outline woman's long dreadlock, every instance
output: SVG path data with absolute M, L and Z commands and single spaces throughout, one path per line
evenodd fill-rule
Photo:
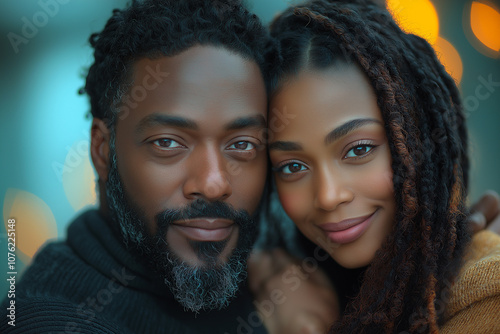
M 275 93 L 283 82 L 305 68 L 320 70 L 339 64 L 353 63 L 360 67 L 372 85 L 383 117 L 392 155 L 393 180 L 397 209 L 395 228 L 365 273 L 362 285 L 356 297 L 350 301 L 340 321 L 331 329 L 331 333 L 391 333 L 405 331 L 412 333 L 437 333 L 440 322 L 444 320 L 444 306 L 447 301 L 447 289 L 459 270 L 463 252 L 469 238 L 465 220 L 466 209 L 465 204 L 468 177 L 467 136 L 459 93 L 453 80 L 438 61 L 432 48 L 422 38 L 402 32 L 385 9 L 367 0 L 313 1 L 286 10 L 271 24 L 271 34 L 280 41 L 282 59 L 275 69 L 271 84 Z

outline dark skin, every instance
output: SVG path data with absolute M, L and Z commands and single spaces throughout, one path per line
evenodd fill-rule
M 124 99 L 132 100 L 130 112 L 119 113 L 116 124 L 116 149 L 118 169 L 126 191 L 131 200 L 143 211 L 149 231 L 154 234 L 156 227 L 154 216 L 166 209 L 183 207 L 197 199 L 226 202 L 238 210 L 243 209 L 252 215 L 256 210 L 265 185 L 267 163 L 266 154 L 261 137 L 267 118 L 265 86 L 259 69 L 256 64 L 223 49 L 205 46 L 195 46 L 176 56 L 156 59 L 141 59 L 134 64 L 133 75 L 134 82 Z M 185 226 L 194 222 L 183 221 L 167 232 L 167 240 L 178 256 L 192 264 L 198 261 L 188 241 L 200 239 L 215 240 L 223 235 L 227 243 L 219 259 L 224 260 L 236 245 L 238 227 L 224 221 L 201 220 L 206 229 L 198 228 L 192 233 L 185 233 L 179 226 Z M 102 184 L 107 180 L 109 167 L 109 130 L 103 120 L 94 119 L 92 127 L 91 155 L 100 180 L 101 194 L 105 193 Z M 169 74 L 156 81 L 148 77 L 153 68 Z M 215 233 L 209 229 L 216 223 L 231 226 L 223 233 Z M 141 85 L 146 88 L 145 97 L 137 93 Z M 105 213 L 107 205 L 101 205 L 101 210 Z
M 170 74 L 156 89 L 149 90 L 146 98 L 137 102 L 137 107 L 131 109 L 128 117 L 118 118 L 116 126 L 116 146 L 119 170 L 125 187 L 131 198 L 145 210 L 151 231 L 155 228 L 152 219 L 156 213 L 166 208 L 182 206 L 197 198 L 226 201 L 238 209 L 247 209 L 251 214 L 255 211 L 264 186 L 266 171 L 266 157 L 263 148 L 252 150 L 252 144 L 259 148 L 263 125 L 258 119 L 266 119 L 266 101 L 264 85 L 257 65 L 223 50 L 205 47 L 191 48 L 177 57 L 163 58 L 153 61 L 144 59 L 136 63 L 134 70 L 134 85 L 141 85 L 147 73 L 147 65 L 153 68 L 157 65 Z M 295 319 L 293 329 L 297 332 L 313 333 L 337 311 L 334 294 L 319 270 L 304 281 L 297 291 L 285 292 L 289 298 L 284 305 L 291 305 L 295 299 L 308 311 L 285 309 L 285 319 Z M 107 216 L 105 188 L 109 167 L 109 130 L 104 120 L 94 119 L 91 131 L 91 156 L 99 178 L 101 212 Z M 147 116 L 156 113 L 180 116 L 194 122 L 198 129 L 159 124 L 137 130 L 138 126 Z M 186 237 L 180 233 L 174 233 L 169 237 L 179 245 L 175 249 L 192 259 Z M 237 129 L 227 127 L 242 118 L 252 125 Z M 272 333 L 279 333 L 282 324 L 266 324 Z M 491 201 L 477 209 L 491 212 Z M 310 296 L 315 293 L 320 296 L 318 302 Z M 284 268 L 285 260 L 273 269 Z M 228 253 L 231 247 L 231 241 L 223 252 Z M 167 139 L 177 140 L 181 146 L 174 144 Z M 232 241 L 236 232 L 232 230 L 230 240 Z M 302 303 L 306 300 L 311 302 L 306 306 Z M 281 309 L 276 314 L 283 314 Z M 148 85 L 155 84 L 149 80 Z M 206 68 L 200 62 L 206 63 Z
M 287 108 L 288 112 L 296 116 L 284 129 L 275 135 L 269 146 L 270 159 L 275 171 L 275 181 L 281 204 L 287 214 L 301 232 L 310 240 L 322 246 L 337 263 L 346 268 L 359 268 L 369 264 L 393 227 L 396 208 L 392 180 L 391 155 L 382 117 L 370 84 L 356 67 L 325 69 L 319 71 L 307 70 L 300 72 L 280 89 L 271 99 L 269 119 L 273 120 L 276 111 Z M 331 227 L 353 222 L 366 221 L 363 227 L 344 232 L 332 232 Z
M 269 333 L 280 334 L 288 333 L 292 330 L 297 329 L 296 333 L 307 334 L 316 334 L 325 333 L 333 321 L 337 319 L 340 311 L 338 301 L 330 292 L 331 286 L 325 279 L 325 274 L 319 270 L 309 273 L 302 273 L 302 277 L 308 277 L 302 280 L 298 289 L 292 291 L 291 284 L 284 284 L 283 277 L 293 271 L 295 275 L 299 276 L 300 265 L 304 264 L 281 250 L 277 249 L 271 252 L 264 252 L 253 254 L 249 261 L 249 278 L 250 286 L 257 301 L 269 300 L 270 292 L 278 290 L 283 291 L 287 301 L 275 308 L 275 312 L 270 316 L 261 315 L 266 326 L 272 329 Z M 500 234 L 500 197 L 496 191 L 488 190 L 471 208 L 471 214 L 468 219 L 471 230 L 475 233 L 485 229 Z M 309 297 L 314 293 L 319 293 L 323 297 L 314 300 Z M 295 308 L 298 302 L 305 312 L 300 312 Z M 290 314 L 300 314 L 295 317 L 290 317 Z
M 152 87 L 155 83 L 147 78 L 148 69 L 159 67 L 169 74 L 140 101 L 131 101 L 138 105 L 128 112 L 119 113 L 116 125 L 116 149 L 118 169 L 127 195 L 145 212 L 150 233 L 155 232 L 154 215 L 167 208 L 177 208 L 200 198 L 209 201 L 223 201 L 238 209 L 245 209 L 251 214 L 255 212 L 263 191 L 267 170 L 267 158 L 263 138 L 267 115 L 267 103 L 264 83 L 257 65 L 222 49 L 196 46 L 177 56 L 153 60 L 141 59 L 134 66 L 134 82 L 125 98 L 130 100 L 135 86 Z M 110 131 L 105 120 L 93 119 L 91 133 L 91 156 L 99 178 L 101 213 L 108 215 L 105 184 L 107 180 L 110 164 Z M 166 235 L 175 252 L 189 262 L 196 264 L 197 260 L 188 242 L 190 237 L 172 227 Z M 335 301 L 333 292 L 326 278 L 318 271 L 317 280 L 305 283 L 308 300 L 325 299 Z M 291 318 L 299 313 L 296 329 L 298 333 L 312 324 L 307 312 L 293 308 Z M 234 246 L 238 231 L 236 227 L 231 232 L 220 259 L 225 260 Z M 269 328 L 271 333 L 280 332 L 282 327 Z M 325 315 L 334 312 L 333 308 L 323 308 Z M 326 286 L 322 287 L 316 284 L 321 281 Z
M 307 238 L 323 248 L 340 265 L 347 268 L 357 268 L 368 265 L 392 228 L 394 213 L 392 185 L 391 159 L 384 130 L 379 124 L 383 122 L 371 87 L 360 70 L 354 67 L 317 70 L 305 70 L 286 82 L 271 100 L 269 118 L 272 123 L 275 112 L 287 108 L 288 112 L 295 116 L 284 130 L 276 133 L 269 147 L 271 162 L 274 166 L 276 186 L 283 208 L 299 229 Z M 288 333 L 296 324 L 288 318 L 288 314 L 293 314 L 294 300 L 309 311 L 307 315 L 310 325 L 303 333 L 325 333 L 339 314 L 338 304 L 328 298 L 310 302 L 306 296 L 308 285 L 303 283 L 307 280 L 315 282 L 320 287 L 327 288 L 318 270 L 304 271 L 304 262 L 293 259 L 280 250 L 267 254 L 259 254 L 250 261 L 250 282 L 257 300 L 265 300 L 275 290 L 285 291 L 287 302 L 279 306 L 278 311 L 269 316 L 262 315 L 268 328 L 282 328 L 273 333 Z M 368 227 L 349 241 L 338 240 L 324 241 L 325 231 L 318 227 L 348 217 L 354 217 L 375 211 Z M 489 192 L 473 207 L 470 222 L 472 231 L 482 230 L 487 221 L 491 223 L 489 229 L 496 231 L 500 217 L 500 202 L 494 192 Z M 293 270 L 301 272 L 299 289 L 293 290 L 295 286 L 289 278 Z M 352 120 L 366 120 L 350 128 L 344 127 Z M 337 312 L 325 313 L 333 307 Z M 338 290 L 341 295 L 345 290 Z

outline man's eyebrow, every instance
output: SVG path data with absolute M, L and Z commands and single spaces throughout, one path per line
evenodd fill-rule
M 270 143 L 268 147 L 269 151 L 273 150 L 284 151 L 302 151 L 303 149 L 301 145 L 297 143 L 288 141 L 276 141 L 271 143 Z
M 197 124 L 193 121 L 182 117 L 176 116 L 167 115 L 158 113 L 154 113 L 147 116 L 140 121 L 136 127 L 136 133 L 140 133 L 143 132 L 149 128 L 156 126 L 170 126 L 188 129 L 197 130 L 198 128 Z
M 227 125 L 225 127 L 226 130 L 237 130 L 247 128 L 256 127 L 260 128 L 264 128 L 268 125 L 267 124 L 266 120 L 263 115 L 254 115 L 256 116 L 242 117 L 238 118 L 231 122 Z
M 384 124 L 380 121 L 375 119 L 369 118 L 358 118 L 360 119 L 355 119 L 347 122 L 341 125 L 330 132 L 328 134 L 325 138 L 325 144 L 327 145 L 335 141 L 353 131 L 358 128 L 363 126 L 367 124 L 371 124 L 376 123 L 382 125 Z

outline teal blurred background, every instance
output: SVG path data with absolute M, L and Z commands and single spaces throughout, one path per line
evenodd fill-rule
M 30 262 L 37 249 L 48 240 L 64 238 L 67 224 L 85 207 L 96 205 L 94 181 L 95 177 L 89 160 L 88 143 L 90 126 L 89 105 L 86 97 L 77 95 L 77 91 L 84 85 L 85 69 L 92 63 L 92 53 L 87 41 L 90 34 L 101 30 L 114 8 L 122 8 L 128 1 L 122 0 L 97 1 L 57 0 L 26 1 L 2 0 L 0 4 L 0 137 L 0 197 L 3 209 L 3 222 L 0 226 L 0 299 L 4 298 L 8 289 L 6 279 L 8 270 L 6 225 L 8 218 L 16 218 L 16 269 L 18 276 Z M 471 141 L 472 170 L 470 199 L 474 201 L 487 189 L 500 190 L 500 63 L 498 50 L 487 50 L 471 31 L 469 16 L 472 1 L 460 0 L 434 0 L 434 5 L 439 17 L 439 35 L 451 43 L 458 52 L 464 67 L 460 86 L 466 105 Z M 275 0 L 249 0 L 249 7 L 268 23 L 276 13 L 295 1 Z M 496 81 L 496 86 L 484 87 L 484 80 Z M 498 2 L 486 2 L 498 9 Z M 496 31 L 497 42 L 500 37 L 500 29 Z

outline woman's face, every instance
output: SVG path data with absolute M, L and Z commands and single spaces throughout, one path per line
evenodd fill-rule
M 287 115 L 286 125 L 274 129 L 269 149 L 280 200 L 286 212 L 305 236 L 324 249 L 341 265 L 347 268 L 356 268 L 368 265 L 392 229 L 395 215 L 395 203 L 392 180 L 391 156 L 382 118 L 371 86 L 360 70 L 353 65 L 343 68 L 332 68 L 325 71 L 303 71 L 286 83 L 271 101 L 270 125 Z

